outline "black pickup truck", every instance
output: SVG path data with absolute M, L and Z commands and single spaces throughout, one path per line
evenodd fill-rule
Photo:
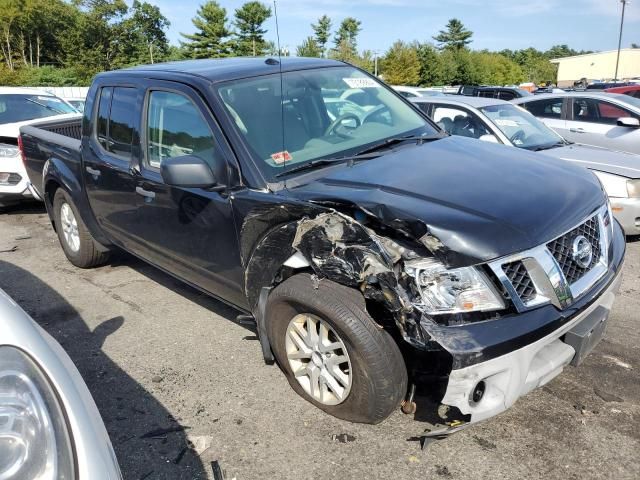
M 415 410 L 414 398 L 435 398 L 442 425 L 433 434 L 447 433 L 505 410 L 524 394 L 550 380 L 570 364 L 578 364 L 602 336 L 619 283 L 625 248 L 623 233 L 612 216 L 601 184 L 588 170 L 523 151 L 447 135 L 391 89 L 363 71 L 340 62 L 317 58 L 195 60 L 147 66 L 99 74 L 91 87 L 82 121 L 53 122 L 21 128 L 22 151 L 30 178 L 42 196 L 67 258 L 84 269 L 107 262 L 111 249 L 123 249 L 236 308 L 256 324 L 265 360 L 278 362 L 296 392 L 326 412 L 349 421 L 380 423 L 402 403 L 406 413 Z

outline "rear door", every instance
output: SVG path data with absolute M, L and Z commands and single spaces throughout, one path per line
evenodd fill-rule
M 551 128 L 566 139 L 571 140 L 571 136 L 567 126 L 566 116 L 564 114 L 566 100 L 562 97 L 556 97 L 554 98 L 542 98 L 538 100 L 530 101 L 519 105 L 527 110 L 542 121 Z
M 135 187 L 137 208 L 136 233 L 144 242 L 143 257 L 152 263 L 167 270 L 198 287 L 239 306 L 246 302 L 241 286 L 243 275 L 230 195 L 226 189 L 214 191 L 197 188 L 184 188 L 167 185 L 162 179 L 160 168 L 164 159 L 186 155 L 195 155 L 206 161 L 213 170 L 220 185 L 228 186 L 230 165 L 228 149 L 222 147 L 224 139 L 209 109 L 198 93 L 186 85 L 155 81 L 146 91 L 143 124 L 141 163 L 136 167 Z
M 576 142 L 604 147 L 609 149 L 640 153 L 640 130 L 636 128 L 625 127 L 616 125 L 619 117 L 631 117 L 640 119 L 640 116 L 614 103 L 601 99 L 582 97 L 572 98 L 572 102 L 569 112 L 568 128 L 571 136 L 567 138 Z
M 97 93 L 97 107 L 93 115 L 93 130 L 87 142 L 83 142 L 82 156 L 83 160 L 82 173 L 89 202 L 97 221 L 111 240 L 128 250 L 137 252 L 137 242 L 132 233 L 136 220 L 136 203 L 134 179 L 131 166 L 140 154 L 139 142 L 140 136 L 140 106 L 142 102 L 141 90 L 133 86 L 114 86 L 101 86 Z

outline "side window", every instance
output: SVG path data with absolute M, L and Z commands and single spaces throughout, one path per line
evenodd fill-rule
M 488 133 L 482 122 L 474 115 L 464 110 L 448 106 L 442 106 L 434 105 L 433 120 L 444 130 L 452 135 L 463 136 L 473 138 L 479 138 L 483 135 Z
M 129 159 L 131 155 L 134 131 L 136 127 L 136 92 L 135 88 L 117 87 L 103 87 L 101 91 L 96 121 L 96 138 L 104 150 L 118 156 Z
M 573 112 L 574 110 L 574 120 L 578 121 L 582 121 L 602 124 L 615 125 L 618 118 L 622 117 L 635 116 L 622 108 L 605 101 L 591 99 L 579 98 L 574 101 Z
M 554 98 L 528 102 L 520 105 L 537 117 L 546 118 L 553 118 L 560 119 L 562 116 L 562 110 L 563 98 Z
M 507 91 L 499 91 L 498 94 L 498 98 L 504 100 L 509 101 L 515 98 L 515 94 L 513 92 Z
M 116 155 L 129 159 L 131 156 L 132 145 L 137 116 L 136 99 L 136 90 L 133 88 L 127 88 L 115 87 L 113 93 L 109 125 L 109 134 L 110 146 L 108 150 Z
M 599 123 L 605 123 L 614 125 L 617 123 L 617 119 L 623 117 L 629 117 L 634 115 L 622 108 L 610 103 L 602 101 L 598 101 L 598 105 Z
M 101 90 L 96 123 L 96 136 L 99 143 L 105 150 L 108 150 L 108 128 L 109 112 L 111 104 L 112 91 L 112 87 L 103 87 Z
M 214 157 L 215 142 L 211 130 L 199 110 L 188 97 L 178 93 L 162 91 L 152 91 L 148 97 L 147 120 L 147 162 L 151 167 L 159 168 L 163 159 L 187 155 L 195 155 L 212 164 Z
M 418 103 L 414 103 L 422 112 L 428 115 L 429 113 L 430 104 L 429 103 L 421 102 L 416 102 Z
M 405 91 L 398 91 L 398 93 L 402 96 L 406 98 L 418 97 L 419 96 L 411 92 Z

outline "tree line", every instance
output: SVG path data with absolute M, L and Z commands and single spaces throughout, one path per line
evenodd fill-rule
M 73 0 L 69 3 L 62 0 L 0 0 L 0 85 L 85 85 L 99 72 L 147 63 L 194 58 L 214 58 L 236 56 L 289 55 L 288 51 L 278 52 L 274 43 L 265 39 L 267 32 L 265 24 L 273 13 L 269 5 L 258 1 L 248 1 L 230 13 L 216 1 L 207 1 L 200 5 L 193 19 L 194 33 L 182 33 L 179 45 L 171 45 L 165 35 L 171 24 L 158 7 L 144 1 L 134 0 L 130 7 L 124 0 Z M 533 48 L 495 52 L 470 49 L 473 34 L 459 19 L 451 19 L 443 30 L 426 42 L 395 42 L 383 53 L 358 49 L 358 37 L 362 29 L 361 21 L 351 16 L 344 19 L 335 26 L 330 16 L 324 15 L 310 26 L 312 33 L 294 51 L 299 56 L 333 58 L 351 63 L 371 72 L 380 73 L 388 83 L 410 85 L 474 84 L 512 84 L 524 81 L 553 82 L 556 76 L 555 66 L 548 59 L 582 53 L 561 44 L 543 52 Z

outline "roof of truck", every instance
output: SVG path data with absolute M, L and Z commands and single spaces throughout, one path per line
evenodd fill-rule
M 196 75 L 217 82 L 276 73 L 280 72 L 279 60 L 281 63 L 283 72 L 313 68 L 344 66 L 343 62 L 319 58 L 285 57 L 278 59 L 278 57 L 235 57 L 233 58 L 191 60 L 170 62 L 138 66 L 128 69 L 113 72 L 170 72 Z

